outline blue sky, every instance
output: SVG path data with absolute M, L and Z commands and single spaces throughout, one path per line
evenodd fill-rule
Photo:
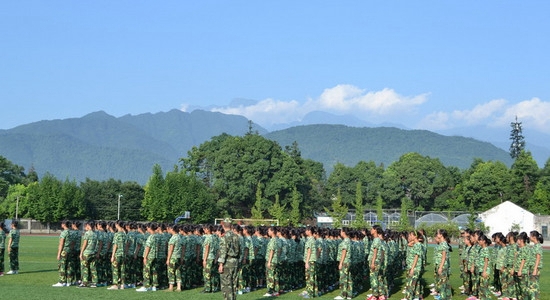
M 477 126 L 508 129 L 516 114 L 527 128 L 550 134 L 550 1 L 204 1 L 5 1 L 0 6 L 0 130 L 40 120 L 79 117 L 101 109 L 114 116 L 181 109 L 187 111 L 199 107 L 211 110 L 243 115 L 264 126 L 301 120 L 309 111 L 324 111 L 342 115 L 350 114 L 373 123 L 399 123 L 410 128 L 441 130 Z

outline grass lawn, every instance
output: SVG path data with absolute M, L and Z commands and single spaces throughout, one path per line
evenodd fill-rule
M 0 277 L 0 299 L 119 299 L 206 299 L 223 299 L 222 293 L 206 294 L 200 294 L 200 289 L 169 293 L 163 291 L 140 293 L 130 290 L 111 291 L 104 288 L 90 288 L 80 289 L 75 287 L 55 288 L 50 286 L 58 281 L 56 256 L 58 237 L 44 236 L 22 236 L 20 252 L 20 274 L 12 276 L 8 275 Z M 541 277 L 541 299 L 550 300 L 550 268 L 544 267 Z M 452 258 L 452 263 L 455 268 L 451 277 L 451 284 L 456 290 L 461 284 L 456 267 L 457 263 L 457 252 L 455 247 Z M 266 299 L 262 297 L 266 290 L 264 289 L 240 296 L 239 299 Z M 402 279 L 397 278 L 395 283 L 399 283 L 394 289 L 390 299 L 400 299 L 404 296 L 400 293 Z M 302 299 L 297 295 L 303 290 L 299 290 L 277 297 L 281 299 Z M 429 266 L 424 278 L 429 283 L 433 282 L 433 276 Z M 320 299 L 332 299 L 338 295 L 338 290 L 320 297 Z M 544 255 L 546 264 L 550 263 L 550 251 L 545 251 Z M 9 270 L 9 262 L 6 252 L 5 271 Z M 365 292 L 353 299 L 365 299 L 367 293 Z M 428 261 L 431 261 L 432 248 L 428 250 Z M 465 299 L 466 297 L 455 295 L 453 299 Z M 434 299 L 430 295 L 427 299 Z

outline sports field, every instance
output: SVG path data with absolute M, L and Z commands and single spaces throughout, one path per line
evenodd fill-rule
M 132 289 L 128 290 L 116 290 L 112 291 L 105 288 L 79 288 L 73 287 L 55 288 L 50 286 L 58 281 L 56 256 L 58 237 L 46 236 L 22 236 L 20 246 L 20 275 L 6 275 L 0 278 L 0 299 L 85 299 L 214 299 L 223 299 L 222 293 L 206 294 L 200 294 L 201 289 L 197 289 L 180 292 L 167 292 L 163 291 L 139 293 Z M 545 251 L 544 256 L 545 265 L 541 277 L 541 299 L 550 300 L 550 259 L 550 251 Z M 451 277 L 451 283 L 455 291 L 454 299 L 463 299 L 467 298 L 456 294 L 457 289 L 461 284 L 457 269 L 457 253 L 456 248 L 452 255 L 452 263 L 455 268 Z M 264 299 L 263 294 L 267 291 L 265 289 L 239 296 L 238 299 Z M 401 299 L 402 279 L 396 278 L 396 285 L 390 299 Z M 298 294 L 303 290 L 299 290 L 277 297 L 283 299 L 302 299 Z M 338 290 L 324 295 L 319 299 L 332 299 L 338 295 Z M 429 265 L 425 276 L 428 283 L 433 282 Z M 367 293 L 365 292 L 353 299 L 365 299 Z M 428 250 L 428 262 L 431 262 L 432 249 Z M 9 262 L 6 254 L 5 267 L 9 271 Z M 424 299 L 434 299 L 431 295 Z

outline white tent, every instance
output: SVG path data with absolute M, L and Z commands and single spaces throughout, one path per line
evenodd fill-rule
M 514 227 L 516 230 L 529 232 L 535 228 L 535 218 L 534 214 L 509 201 L 506 201 L 484 212 L 479 214 L 480 219 L 484 222 L 485 225 L 489 227 L 489 236 L 497 232 L 502 232 L 505 236 Z

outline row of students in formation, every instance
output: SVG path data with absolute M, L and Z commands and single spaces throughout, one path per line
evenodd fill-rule
M 461 277 L 463 281 L 462 294 L 469 295 L 468 300 L 481 299 L 491 299 L 492 294 L 504 300 L 517 299 L 528 300 L 540 298 L 539 285 L 540 274 L 543 264 L 543 256 L 542 249 L 543 237 L 538 231 L 524 232 L 510 232 L 505 235 L 500 232 L 493 234 L 491 238 L 487 237 L 480 231 L 465 230 L 459 246 Z
M 405 283 L 404 300 L 422 299 L 424 288 L 423 275 L 426 271 L 427 241 L 424 231 L 397 232 L 374 226 L 369 230 L 335 230 L 315 227 L 295 228 L 233 225 L 233 231 L 239 235 L 241 242 L 238 294 L 267 287 L 266 297 L 277 296 L 281 293 L 305 287 L 301 296 L 305 298 L 318 297 L 339 287 L 341 293 L 334 299 L 350 299 L 368 288 L 372 290 L 366 300 L 384 300 L 390 296 L 394 279 L 400 277 L 404 270 Z M 111 284 L 108 289 L 121 289 L 141 287 L 137 291 L 154 291 L 165 288 L 179 291 L 203 285 L 203 293 L 219 291 L 220 280 L 216 265 L 219 247 L 219 239 L 224 233 L 222 226 L 208 225 L 139 224 L 134 222 L 86 222 L 84 236 L 78 229 L 81 223 L 64 221 L 59 243 L 58 256 L 60 279 L 54 286 L 67 286 L 79 283 L 79 287 L 95 287 Z M 492 236 L 497 246 L 491 247 L 491 241 L 482 232 L 465 230 L 459 245 L 463 294 L 469 295 L 471 299 L 491 299 L 490 285 L 506 299 L 538 299 L 538 275 L 542 266 L 541 246 L 542 238 L 538 232 L 532 231 L 529 239 L 526 234 L 510 234 L 505 238 L 498 234 Z M 451 287 L 449 283 L 451 246 L 447 232 L 441 228 L 435 235 L 433 270 L 435 282 L 431 291 L 435 299 L 451 299 Z M 525 247 L 530 239 L 533 246 Z

